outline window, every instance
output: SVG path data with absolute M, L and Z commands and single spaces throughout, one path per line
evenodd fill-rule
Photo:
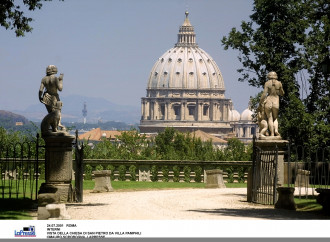
M 207 105 L 203 106 L 203 115 L 206 116 L 208 115 L 208 110 L 209 106 L 205 106 Z
M 176 116 L 180 115 L 180 108 L 181 110 L 180 106 L 176 105 L 174 107 L 174 112 Z
M 160 108 L 161 110 L 161 115 L 164 116 L 165 114 L 165 104 L 161 104 Z
M 195 106 L 188 106 L 189 115 L 194 115 L 195 111 Z

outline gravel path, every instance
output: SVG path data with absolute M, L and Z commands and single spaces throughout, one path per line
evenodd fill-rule
M 305 212 L 292 211 L 279 209 L 274 209 L 274 206 L 268 206 L 249 203 L 246 202 L 246 188 L 227 188 L 223 189 L 181 189 L 159 190 L 137 191 L 119 191 L 103 193 L 94 193 L 84 191 L 84 203 L 77 203 L 67 204 L 67 210 L 72 220 L 210 220 L 214 219 L 221 220 L 289 220 L 329 219 L 329 217 Z

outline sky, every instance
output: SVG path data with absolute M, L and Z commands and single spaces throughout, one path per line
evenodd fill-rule
M 239 53 L 235 50 L 224 50 L 220 40 L 228 34 L 233 27 L 240 29 L 241 20 L 248 20 L 252 12 L 252 0 L 236 0 L 232 1 L 222 0 L 124 0 L 70 0 L 60 1 L 54 0 L 50 2 L 45 2 L 41 10 L 29 11 L 25 14 L 35 20 L 30 24 L 33 28 L 32 33 L 26 33 L 25 37 L 16 37 L 14 31 L 0 28 L 0 110 L 23 110 L 29 106 L 38 103 L 38 92 L 41 80 L 45 75 L 46 67 L 51 64 L 58 66 L 58 74 L 64 73 L 63 90 L 60 96 L 78 95 L 90 97 L 102 97 L 114 103 L 135 106 L 140 109 L 141 97 L 145 96 L 149 74 L 156 60 L 176 43 L 178 31 L 185 18 L 185 11 L 188 10 L 191 24 L 195 27 L 196 41 L 200 47 L 208 53 L 218 64 L 224 79 L 226 91 L 225 96 L 232 99 L 235 109 L 241 112 L 248 107 L 249 97 L 262 90 L 250 86 L 246 83 L 238 82 L 239 74 L 236 70 L 242 67 L 237 57 Z

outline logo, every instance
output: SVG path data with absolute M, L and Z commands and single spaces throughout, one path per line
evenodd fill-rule
M 15 230 L 15 237 L 36 237 L 35 228 L 35 226 L 31 226 L 27 227 L 22 227 L 24 228 L 18 231 Z

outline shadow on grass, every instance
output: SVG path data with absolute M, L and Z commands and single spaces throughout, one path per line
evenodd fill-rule
M 3 220 L 28 220 L 33 219 L 31 215 L 31 213 L 36 212 L 37 210 L 37 202 L 30 199 L 0 199 L 0 219 Z

